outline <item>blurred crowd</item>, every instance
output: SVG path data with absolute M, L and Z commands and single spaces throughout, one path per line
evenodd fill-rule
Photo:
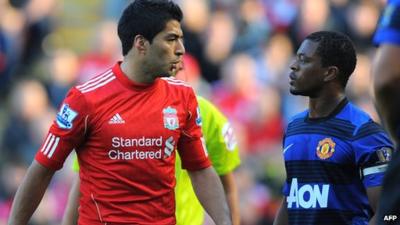
M 186 51 L 183 78 L 194 86 L 198 94 L 208 98 L 220 108 L 234 125 L 241 152 L 242 164 L 235 174 L 239 189 L 242 225 L 271 224 L 281 198 L 281 188 L 285 178 L 281 151 L 281 142 L 285 126 L 291 116 L 307 108 L 306 98 L 291 96 L 288 91 L 288 64 L 297 48 L 305 36 L 311 32 L 324 29 L 340 31 L 349 35 L 357 46 L 358 64 L 347 88 L 348 97 L 378 120 L 371 98 L 370 67 L 374 47 L 370 41 L 385 0 L 177 0 L 184 12 L 183 25 Z M 12 198 L 36 152 L 43 140 L 59 106 L 69 88 L 88 79 L 110 67 L 122 56 L 116 30 L 119 15 L 127 4 L 126 0 L 0 0 L 0 225 L 6 224 Z M 62 170 L 58 172 L 32 221 L 31 225 L 49 225 L 58 224 L 62 216 L 72 176 L 71 163 L 68 159 Z

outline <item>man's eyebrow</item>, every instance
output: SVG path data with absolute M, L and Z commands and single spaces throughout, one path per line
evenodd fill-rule
M 174 33 L 169 33 L 168 32 L 167 37 L 178 37 L 180 36 Z
M 171 33 L 167 33 L 166 36 L 169 37 L 175 37 L 180 38 L 178 37 L 183 37 L 183 35 L 180 35 L 174 32 L 169 32 Z

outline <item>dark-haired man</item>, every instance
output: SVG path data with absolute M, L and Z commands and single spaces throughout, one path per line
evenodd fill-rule
M 283 190 L 285 197 L 277 216 L 274 224 L 278 225 L 287 224 L 295 225 L 346 224 L 367 224 L 374 221 L 373 217 L 376 210 L 383 175 L 391 156 L 393 147 L 388 135 L 364 112 L 349 102 L 346 97 L 345 92 L 346 84 L 356 65 L 356 53 L 352 42 L 346 35 L 336 32 L 323 31 L 310 34 L 305 38 L 297 52 L 296 58 L 290 66 L 290 92 L 295 95 L 301 95 L 309 97 L 309 109 L 295 116 L 288 124 L 283 143 L 283 152 L 287 176 L 286 182 Z
M 168 77 L 175 73 L 185 51 L 183 44 L 183 36 L 180 24 L 182 12 L 176 4 L 168 0 L 136 0 L 125 9 L 118 25 L 118 34 L 122 44 L 124 59 L 112 68 L 85 83 L 72 88 L 65 99 L 55 120 L 16 194 L 10 216 L 9 225 L 26 224 L 39 203 L 55 171 L 61 168 L 66 158 L 73 149 L 77 152 L 80 168 L 81 193 L 78 224 L 146 224 L 169 225 L 175 224 L 174 178 L 175 149 L 179 149 L 179 153 L 182 159 L 182 167 L 188 170 L 196 193 L 203 206 L 217 224 L 231 224 L 229 212 L 221 182 L 211 166 L 203 141 L 201 130 L 201 118 L 198 111 L 198 105 L 192 88 L 185 83 Z
M 380 20 L 374 38 L 375 44 L 379 45 L 374 60 L 372 67 L 372 71 L 376 102 L 376 106 L 384 125 L 387 129 L 396 144 L 397 153 L 395 153 L 386 173 L 383 185 L 382 190 L 377 218 L 377 225 L 390 224 L 400 224 L 400 167 L 400 155 L 399 151 L 400 137 L 400 65 L 399 61 L 400 53 L 400 0 L 389 0 Z

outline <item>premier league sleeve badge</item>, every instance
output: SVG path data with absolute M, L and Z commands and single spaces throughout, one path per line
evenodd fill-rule
M 76 117 L 78 114 L 78 113 L 71 109 L 68 104 L 63 104 L 58 113 L 56 118 L 56 122 L 59 127 L 63 129 L 71 129 L 73 126 L 73 121 Z

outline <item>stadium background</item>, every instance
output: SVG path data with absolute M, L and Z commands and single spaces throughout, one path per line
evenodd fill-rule
M 380 0 L 179 0 L 186 18 L 183 23 L 186 50 L 190 54 L 185 58 L 186 77 L 196 88 L 198 93 L 212 100 L 228 117 L 234 125 L 241 151 L 242 165 L 235 173 L 240 195 L 242 225 L 271 224 L 280 200 L 280 190 L 284 177 L 281 149 L 283 129 L 289 117 L 307 107 L 305 98 L 291 96 L 288 92 L 288 65 L 294 52 L 306 34 L 322 29 L 337 30 L 348 34 L 356 43 L 358 54 L 358 64 L 347 88 L 349 98 L 378 119 L 371 100 L 370 66 L 374 48 L 370 42 L 378 18 L 385 1 Z M 92 75 L 112 65 L 121 57 L 119 43 L 116 34 L 116 21 L 128 1 L 122 0 L 0 0 L 0 225 L 6 224 L 11 202 L 17 188 L 56 113 L 58 107 L 68 89 L 75 84 L 86 80 Z M 39 208 L 32 219 L 32 225 L 51 225 L 60 223 L 72 178 L 69 159 L 62 170 L 57 173 Z

